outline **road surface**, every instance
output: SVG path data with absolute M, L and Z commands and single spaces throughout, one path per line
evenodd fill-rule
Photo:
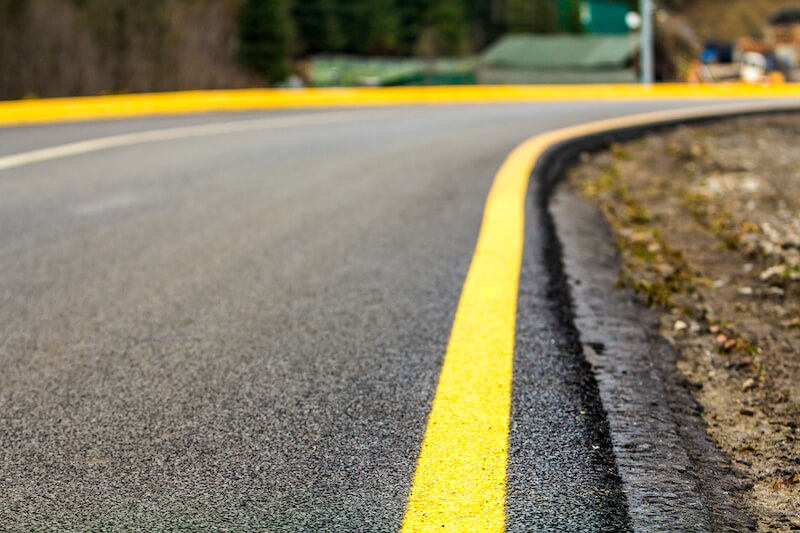
M 199 115 L 0 129 L 0 467 L 0 531 L 399 531 L 459 299 L 475 248 L 487 194 L 500 165 L 518 143 L 540 132 L 597 119 L 694 104 L 646 102 L 571 102 Z M 505 504 L 506 531 L 625 531 L 631 526 L 597 390 L 550 300 L 537 220 L 527 220 L 518 305 Z M 114 146 L 73 144 L 124 135 Z M 63 153 L 40 152 L 62 144 L 74 147 Z

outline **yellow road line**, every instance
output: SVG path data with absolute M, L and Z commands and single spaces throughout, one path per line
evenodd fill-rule
M 650 87 L 639 85 L 499 86 L 466 86 L 310 89 L 302 90 L 272 89 L 254 89 L 219 91 L 197 91 L 70 98 L 38 99 L 0 102 L 0 126 L 66 121 L 106 119 L 165 114 L 180 114 L 252 110 L 360 106 L 552 101 L 562 100 L 681 99 L 787 98 L 800 96 L 800 84 L 787 84 L 768 87 L 738 84 L 693 85 L 683 84 L 658 84 Z
M 563 141 L 597 133 L 652 123 L 745 110 L 744 106 L 726 106 L 699 110 L 659 112 L 601 121 L 554 131 L 527 140 L 511 153 L 498 171 L 488 197 L 477 245 L 463 289 L 416 469 L 402 528 L 403 533 L 434 532 L 503 532 L 505 525 L 505 491 L 517 297 L 524 236 L 524 205 L 527 186 L 534 164 L 545 150 Z
M 498 173 L 490 193 L 476 250 L 462 293 L 420 457 L 403 528 L 404 533 L 427 531 L 502 531 L 504 524 L 505 467 L 507 446 L 517 289 L 522 250 L 525 191 L 531 168 L 531 160 L 524 145 L 512 153 Z

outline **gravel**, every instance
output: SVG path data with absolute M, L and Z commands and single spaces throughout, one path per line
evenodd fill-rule
M 642 303 L 655 309 L 661 317 L 661 333 L 682 352 L 678 368 L 692 384 L 693 395 L 703 405 L 707 429 L 730 460 L 736 474 L 752 488 L 741 503 L 756 520 L 761 531 L 788 531 L 800 528 L 800 429 L 800 193 L 800 153 L 795 142 L 800 134 L 799 115 L 772 115 L 731 120 L 709 125 L 685 127 L 624 144 L 593 155 L 586 154 L 570 175 L 570 185 L 599 206 L 615 231 L 624 258 L 618 284 L 636 289 Z

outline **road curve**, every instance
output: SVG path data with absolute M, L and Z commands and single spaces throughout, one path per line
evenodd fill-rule
M 197 115 L 0 129 L 0 161 L 17 161 L 0 170 L 0 496 L 2 531 L 398 531 L 401 527 L 456 310 L 481 226 L 485 200 L 498 168 L 516 145 L 535 134 L 587 121 L 695 104 L 674 102 L 548 103 Z M 548 299 L 547 270 L 537 253 L 542 237 L 535 220 L 526 222 L 515 339 L 504 524 L 506 531 L 626 531 L 630 524 L 597 388 L 559 326 L 559 312 Z M 63 152 L 63 145 L 92 147 Z M 128 141 L 96 143 L 111 137 Z

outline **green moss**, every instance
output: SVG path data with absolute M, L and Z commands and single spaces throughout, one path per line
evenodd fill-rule
M 594 198 L 599 195 L 603 194 L 607 194 L 618 188 L 618 176 L 611 172 L 605 172 L 598 178 L 584 180 L 580 185 L 581 193 L 588 198 Z
M 759 348 L 754 344 L 740 337 L 737 341 L 736 349 L 737 349 L 749 355 L 757 355 L 759 352 Z M 760 366 L 760 361 L 756 361 L 755 365 Z
M 625 161 L 630 161 L 634 159 L 632 155 L 623 145 L 617 144 L 611 145 L 611 152 L 614 158 L 618 160 Z
M 669 283 L 665 283 L 657 281 L 653 282 L 643 279 L 635 281 L 634 289 L 642 295 L 649 306 L 670 307 L 675 307 L 672 297 L 675 292 L 674 287 Z

